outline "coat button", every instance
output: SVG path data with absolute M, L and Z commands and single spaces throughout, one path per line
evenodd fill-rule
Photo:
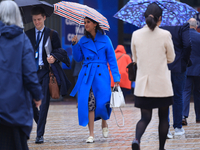
M 96 66 L 99 67 L 101 65 Z
M 89 57 L 87 57 L 87 60 L 89 60 Z
M 84 75 L 86 76 L 86 72 Z
M 99 57 L 98 58 L 99 60 Z
M 99 73 L 99 76 L 101 76 L 101 73 Z

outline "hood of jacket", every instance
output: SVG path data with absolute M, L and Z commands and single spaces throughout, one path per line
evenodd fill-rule
M 126 54 L 126 51 L 123 45 L 118 45 L 116 49 L 115 48 L 115 53 L 122 53 Z
M 21 28 L 15 25 L 5 25 L 1 20 L 0 22 L 0 36 L 4 36 L 9 39 L 10 39 L 14 38 L 23 33 L 23 28 Z

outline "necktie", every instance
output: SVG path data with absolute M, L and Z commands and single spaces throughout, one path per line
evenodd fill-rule
M 39 56 L 39 45 L 38 44 L 40 39 L 40 35 L 41 31 L 38 31 L 37 33 L 36 46 L 38 45 L 37 50 L 35 54 L 36 67 L 38 71 L 39 58 L 38 60 Z

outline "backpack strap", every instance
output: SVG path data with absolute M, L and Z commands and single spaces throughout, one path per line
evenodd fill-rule
M 123 54 L 116 60 L 118 61 L 124 54 Z

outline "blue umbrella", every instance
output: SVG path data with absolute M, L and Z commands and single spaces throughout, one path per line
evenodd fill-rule
M 197 11 L 188 5 L 184 3 L 178 2 L 174 0 L 130 0 L 129 2 L 114 15 L 114 17 L 134 25 L 139 27 L 143 27 L 146 23 L 145 21 L 144 12 L 146 11 L 147 7 L 149 4 L 154 2 L 156 3 L 162 8 L 163 12 L 161 26 L 174 26 L 181 25 L 185 23 L 198 12 L 199 11 Z

